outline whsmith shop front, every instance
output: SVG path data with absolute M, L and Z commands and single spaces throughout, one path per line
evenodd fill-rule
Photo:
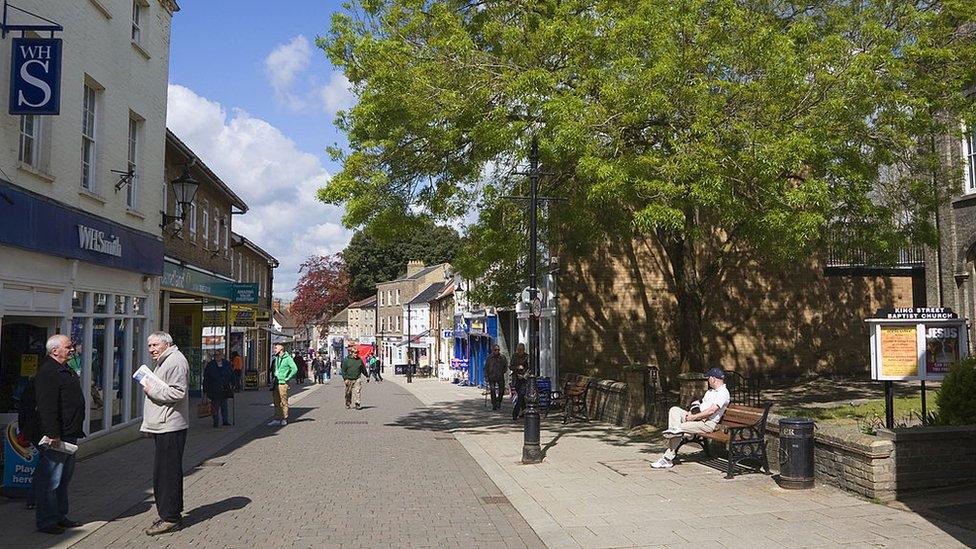
M 226 277 L 166 257 L 164 265 L 160 299 L 161 319 L 160 324 L 173 338 L 174 342 L 187 358 L 190 366 L 190 391 L 192 396 L 199 396 L 201 391 L 203 368 L 218 350 L 229 360 L 231 351 L 231 317 L 234 305 L 258 305 L 258 289 L 256 283 L 238 283 Z

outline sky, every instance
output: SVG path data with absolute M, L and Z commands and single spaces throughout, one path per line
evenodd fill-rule
M 280 266 L 275 272 L 274 292 L 277 298 L 292 299 L 300 263 L 310 255 L 335 253 L 343 249 L 353 234 L 341 225 L 342 209 L 316 201 L 315 192 L 340 168 L 325 151 L 332 144 L 345 145 L 344 137 L 332 124 L 336 112 L 356 103 L 343 74 L 331 65 L 325 53 L 314 45 L 316 37 L 327 35 L 331 16 L 339 8 L 339 2 L 318 0 L 179 0 L 181 10 L 173 16 L 167 124 L 204 162 L 250 206 L 248 213 L 233 219 L 233 229 L 278 258 Z

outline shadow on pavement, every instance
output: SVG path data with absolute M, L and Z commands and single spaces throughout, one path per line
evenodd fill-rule
M 235 496 L 223 500 L 198 507 L 190 511 L 184 520 L 183 529 L 187 528 L 198 523 L 207 521 L 223 513 L 242 509 L 252 502 L 251 498 L 240 496 Z

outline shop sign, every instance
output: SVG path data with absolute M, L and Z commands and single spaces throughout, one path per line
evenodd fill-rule
M 454 337 L 454 331 L 452 330 L 442 330 L 442 338 L 445 339 L 449 339 Z
M 249 371 L 244 373 L 244 389 L 249 390 L 258 389 L 258 373 L 253 371 Z
M 17 422 L 13 421 L 5 427 L 3 435 L 3 481 L 2 485 L 5 492 L 9 490 L 26 490 L 31 486 L 33 473 L 38 462 L 38 453 L 30 443 L 23 439 L 19 430 Z
M 158 237 L 129 228 L 108 220 L 76 210 L 19 188 L 0 182 L 0 190 L 9 200 L 0 200 L 0 244 L 7 245 L 58 257 L 80 260 L 108 267 L 154 276 L 158 276 L 164 272 L 164 245 Z
M 57 38 L 30 38 L 23 37 L 12 39 L 12 49 L 9 106 L 8 112 L 12 115 L 58 115 L 60 110 L 60 90 L 62 50 L 62 40 Z
M 477 319 L 471 321 L 470 331 L 475 332 L 485 332 L 485 321 L 482 317 L 482 319 Z
M 249 307 L 234 305 L 231 310 L 232 312 L 232 316 L 231 327 L 252 328 L 256 327 L 255 310 Z
M 229 283 L 224 280 L 188 267 L 166 262 L 161 283 L 163 287 L 174 289 L 183 290 L 205 295 L 228 299 L 230 296 L 228 291 Z
M 258 283 L 232 283 L 230 289 L 232 303 L 247 304 L 258 304 Z
M 872 379 L 886 381 L 941 380 L 948 372 L 951 365 L 966 357 L 968 346 L 966 319 L 961 319 L 949 308 L 915 308 L 878 311 L 878 318 L 867 320 L 871 328 Z
M 203 326 L 218 327 L 226 326 L 226 314 L 224 310 L 203 310 L 202 317 Z
M 258 322 L 270 322 L 271 316 L 271 312 L 268 310 L 257 310 L 255 313 L 255 320 Z
M 78 225 L 79 241 L 79 245 L 81 249 L 122 258 L 122 245 L 118 236 L 114 235 L 106 237 L 104 232 L 80 224 Z
M 20 375 L 23 377 L 33 377 L 36 375 L 38 366 L 38 355 L 34 354 L 21 354 Z

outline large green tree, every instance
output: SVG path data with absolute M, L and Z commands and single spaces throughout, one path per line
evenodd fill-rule
M 972 111 L 962 90 L 974 80 L 973 28 L 976 4 L 968 0 L 454 0 L 351 0 L 320 44 L 353 84 L 359 103 L 336 120 L 349 139 L 349 151 L 335 151 L 344 168 L 319 194 L 322 201 L 345 204 L 347 225 L 393 227 L 416 212 L 449 220 L 478 209 L 481 214 L 457 263 L 468 277 L 486 273 L 511 286 L 520 265 L 525 231 L 522 206 L 501 197 L 525 192 L 524 176 L 518 175 L 531 137 L 539 137 L 546 177 L 542 192 L 567 198 L 543 215 L 543 231 L 552 249 L 575 255 L 612 237 L 661 249 L 661 270 L 674 301 L 677 353 L 669 362 L 695 368 L 704 367 L 703 325 L 710 320 L 704 298 L 717 290 L 744 255 L 776 262 L 802 259 L 826 245 L 867 249 L 884 259 L 913 237 L 933 242 L 932 213 L 959 177 L 941 144 L 958 135 L 959 121 Z
M 350 278 L 350 290 L 353 300 L 360 300 L 376 293 L 376 284 L 394 279 L 405 274 L 406 265 L 409 260 L 418 260 L 430 265 L 453 261 L 457 255 L 460 239 L 456 231 L 449 227 L 435 225 L 429 221 L 414 219 L 412 223 L 398 223 L 396 231 L 384 232 L 377 229 L 358 230 L 342 253 Z

